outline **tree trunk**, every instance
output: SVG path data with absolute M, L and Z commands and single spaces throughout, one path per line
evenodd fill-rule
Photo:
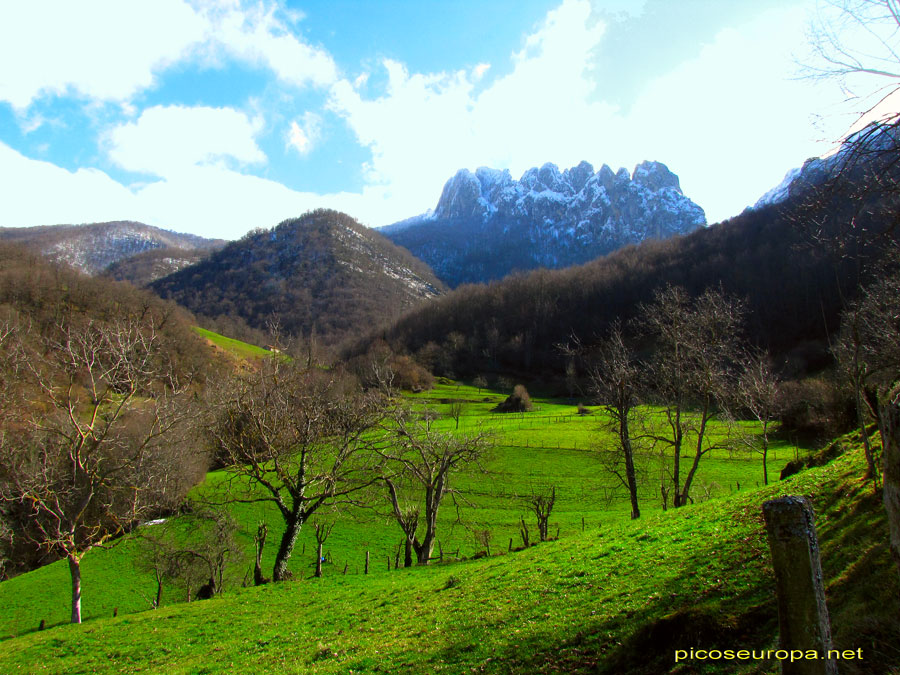
M 703 446 L 707 424 L 712 417 L 709 412 L 711 403 L 707 400 L 702 411 L 700 427 L 697 433 L 697 438 L 694 457 L 691 468 L 688 473 L 681 491 L 680 496 L 677 487 L 675 492 L 676 506 L 681 507 L 687 505 L 690 501 L 690 489 L 694 478 L 698 469 L 701 457 L 705 454 Z
M 626 468 L 626 475 L 632 508 L 631 519 L 637 519 L 640 517 L 635 466 L 634 467 L 633 449 L 630 440 L 630 433 L 628 425 L 628 410 L 620 418 L 620 440 L 625 458 Z
M 254 585 L 259 586 L 265 584 L 267 580 L 263 576 L 261 564 L 262 554 L 267 536 L 267 527 L 264 523 L 259 525 L 255 542 L 256 548 L 256 556 L 254 568 Z
M 288 575 L 287 564 L 291 556 L 298 535 L 302 524 L 299 515 L 296 515 L 287 522 L 287 526 L 282 536 L 276 557 L 273 570 L 273 581 L 277 582 L 285 580 Z
M 430 527 L 426 533 L 422 542 L 416 551 L 417 555 L 417 564 L 422 565 L 428 565 L 435 543 L 435 535 Z
M 408 536 L 405 541 L 404 556 L 404 567 L 412 567 L 412 563 L 413 543 Z
M 856 403 L 857 421 L 860 430 L 861 438 L 863 442 L 864 454 L 866 460 L 867 468 L 864 479 L 873 481 L 877 491 L 877 470 L 866 427 L 865 418 L 861 393 L 861 385 L 854 381 Z
M 162 594 L 163 590 L 163 585 L 162 576 L 158 567 L 155 571 L 155 573 L 157 584 L 157 589 L 155 598 L 153 606 L 154 609 L 158 609 L 161 605 Z
M 320 541 L 317 546 L 315 577 L 322 577 L 322 557 L 323 545 Z
M 81 580 L 80 559 L 71 553 L 68 557 L 68 561 L 71 579 L 72 596 L 71 603 L 71 623 L 79 624 L 82 622 L 81 603 Z
M 882 437 L 883 457 L 883 498 L 889 526 L 891 554 L 900 572 L 900 401 L 889 399 L 879 406 L 879 424 Z

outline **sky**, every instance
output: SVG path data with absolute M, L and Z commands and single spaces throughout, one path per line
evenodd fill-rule
M 385 225 L 433 209 L 444 184 L 459 168 L 508 168 L 515 177 L 549 161 L 564 169 L 582 161 L 630 170 L 644 159 L 663 162 L 680 177 L 684 193 L 705 209 L 710 224 L 738 214 L 809 157 L 826 154 L 865 108 L 859 96 L 870 83 L 809 77 L 809 27 L 816 17 L 815 0 L 482 0 L 400 1 L 336 0 L 300 2 L 273 0 L 38 0 L 0 3 L 0 227 L 133 220 L 177 231 L 232 239 L 322 206 L 345 211 L 370 227 Z

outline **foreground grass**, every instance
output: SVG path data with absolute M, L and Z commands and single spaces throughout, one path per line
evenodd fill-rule
M 0 643 L 0 673 L 364 673 L 491 672 L 502 673 L 599 672 L 603 673 L 776 672 L 776 662 L 674 663 L 674 650 L 694 647 L 748 649 L 774 648 L 777 636 L 773 586 L 760 510 L 762 500 L 784 494 L 804 494 L 814 500 L 836 645 L 842 649 L 863 649 L 864 663 L 842 663 L 842 673 L 887 673 L 900 662 L 896 645 L 898 583 L 888 555 L 883 509 L 870 487 L 858 481 L 863 465 L 858 448 L 824 467 L 806 472 L 776 485 L 631 522 L 614 521 L 604 528 L 517 552 L 462 563 L 360 575 L 335 575 L 231 592 L 219 598 L 75 626 L 62 626 Z
M 612 439 L 602 428 L 602 413 L 579 416 L 572 401 L 536 398 L 533 413 L 496 415 L 490 411 L 506 394 L 445 382 L 429 392 L 408 396 L 415 405 L 444 415 L 435 423 L 443 430 L 456 432 L 456 422 L 448 413 L 452 401 L 464 401 L 458 433 L 484 431 L 492 434 L 496 447 L 486 464 L 488 474 L 473 469 L 454 478 L 453 485 L 461 491 L 457 509 L 449 496 L 439 518 L 439 545 L 434 554 L 444 553 L 444 562 L 487 553 L 478 532 L 490 531 L 492 556 L 522 545 L 518 523 L 525 516 L 533 541 L 537 536 L 535 524 L 521 498 L 554 485 L 558 497 L 551 520 L 551 535 L 566 540 L 606 531 L 629 520 L 628 495 L 618 481 L 603 470 L 595 449 Z M 141 568 L 139 546 L 128 537 L 109 550 L 94 550 L 83 559 L 83 613 L 87 620 L 148 610 L 156 589 L 152 573 Z M 367 550 L 373 571 L 383 572 L 395 562 L 402 535 L 382 504 L 376 509 L 350 509 L 343 512 L 326 544 L 326 574 L 353 577 L 362 574 Z M 58 562 L 0 584 L 0 639 L 36 630 L 42 619 L 49 627 L 68 622 L 69 575 L 65 562 Z M 753 489 L 762 478 L 759 457 L 745 450 L 731 454 L 716 451 L 704 459 L 694 488 L 699 500 L 711 496 L 726 499 Z M 245 551 L 252 551 L 252 536 L 261 521 L 269 524 L 269 537 L 262 563 L 269 574 L 284 524 L 276 510 L 264 504 L 230 504 L 229 509 L 239 523 Z M 304 527 L 289 566 L 296 577 L 309 577 L 313 570 L 315 545 L 312 527 Z M 640 506 L 645 516 L 660 512 L 658 485 L 659 458 L 648 459 Z M 770 453 L 769 473 L 774 476 L 798 450 L 783 443 Z M 250 568 L 250 558 L 231 562 L 229 588 L 239 586 Z M 163 599 L 165 605 L 185 601 L 185 592 L 166 587 Z M 223 481 L 223 473 L 211 473 L 201 490 L 206 491 Z M 335 514 L 322 512 L 319 519 L 336 519 Z

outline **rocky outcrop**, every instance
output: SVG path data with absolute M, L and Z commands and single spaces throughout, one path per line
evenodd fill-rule
M 387 227 L 384 234 L 432 266 L 436 273 L 450 286 L 499 278 L 513 271 L 544 267 L 556 268 L 584 262 L 629 244 L 691 232 L 706 223 L 703 210 L 682 194 L 678 178 L 661 162 L 643 162 L 630 174 L 624 168 L 615 173 L 605 164 L 596 173 L 590 163 L 584 162 L 563 171 L 551 162 L 528 170 L 516 181 L 508 171 L 482 167 L 473 172 L 462 168 L 445 185 L 434 212 Z

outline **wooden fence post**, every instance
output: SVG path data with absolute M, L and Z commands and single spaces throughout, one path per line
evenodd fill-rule
M 365 562 L 364 574 L 368 574 L 369 573 L 370 553 L 367 549 L 366 553 Z
M 799 651 L 806 655 L 814 649 L 819 658 L 780 659 L 780 672 L 784 675 L 837 675 L 837 666 L 834 660 L 825 658 L 832 645 L 829 620 L 825 599 L 822 572 L 812 506 L 805 497 L 787 496 L 763 503 L 763 511 L 775 575 L 780 634 L 779 648 L 790 652 Z

